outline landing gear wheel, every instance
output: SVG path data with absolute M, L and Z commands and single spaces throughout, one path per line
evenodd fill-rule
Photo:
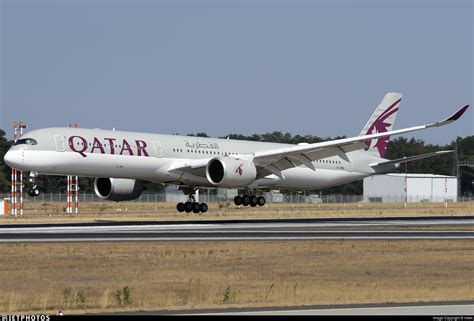
M 264 206 L 266 202 L 265 197 L 261 196 L 260 195 L 257 199 L 257 202 L 259 206 Z
M 234 200 L 234 204 L 237 206 L 243 205 L 242 204 L 242 197 L 239 196 L 235 196 Z
M 190 213 L 193 209 L 193 203 L 189 202 L 186 202 L 184 205 L 184 209 L 186 213 Z
M 28 192 L 29 196 L 34 197 L 36 197 L 40 195 L 40 191 L 37 189 L 33 189 Z
M 201 203 L 200 206 L 200 211 L 203 213 L 207 212 L 208 208 L 208 205 L 205 203 Z
M 242 195 L 242 205 L 247 206 L 250 204 L 250 197 L 248 195 L 244 195 L 243 197 Z
M 258 201 L 256 195 L 255 197 L 254 195 L 250 197 L 250 206 L 253 207 L 257 206 Z
M 192 211 L 196 214 L 200 212 L 200 204 L 198 202 L 194 202 L 193 204 L 192 202 Z
M 181 202 L 179 203 L 178 203 L 176 207 L 178 212 L 182 212 L 185 211 L 185 204 Z

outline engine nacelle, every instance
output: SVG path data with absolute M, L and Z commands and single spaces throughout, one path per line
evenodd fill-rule
M 142 193 L 143 189 L 143 185 L 141 182 L 134 179 L 101 178 L 95 178 L 94 183 L 94 188 L 96 195 L 103 199 L 114 201 L 124 201 L 133 200 L 139 197 Z
M 206 167 L 206 177 L 210 183 L 216 186 L 228 188 L 233 188 L 246 187 L 255 181 L 256 175 L 256 168 L 254 164 L 247 160 L 230 157 L 216 157 L 209 161 Z

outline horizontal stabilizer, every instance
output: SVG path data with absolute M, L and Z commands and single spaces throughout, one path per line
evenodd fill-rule
M 400 158 L 398 159 L 385 161 L 380 163 L 371 164 L 370 166 L 377 170 L 380 169 L 384 169 L 389 167 L 393 168 L 393 166 L 395 166 L 399 164 L 417 160 L 435 156 L 438 156 L 454 152 L 454 150 L 449 150 L 447 151 L 440 151 L 423 154 L 407 157 Z

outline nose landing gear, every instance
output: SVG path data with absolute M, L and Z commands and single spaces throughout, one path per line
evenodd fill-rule
M 34 187 L 30 190 L 28 191 L 28 195 L 31 197 L 36 197 L 40 195 L 40 191 L 36 188 L 36 186 Z
M 28 190 L 28 195 L 32 197 L 36 197 L 40 195 L 40 192 L 38 188 L 37 187 L 36 180 L 38 176 L 38 173 L 34 172 L 30 172 L 29 178 L 29 182 L 31 185 L 31 187 L 29 191 Z

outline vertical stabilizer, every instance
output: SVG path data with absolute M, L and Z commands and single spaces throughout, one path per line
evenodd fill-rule
M 359 136 L 384 132 L 391 131 L 394 125 L 397 113 L 399 109 L 402 96 L 400 93 L 387 93 L 361 132 Z M 367 147 L 364 149 L 368 152 L 376 154 L 383 158 L 385 155 L 390 137 L 383 137 L 381 138 L 365 141 Z

